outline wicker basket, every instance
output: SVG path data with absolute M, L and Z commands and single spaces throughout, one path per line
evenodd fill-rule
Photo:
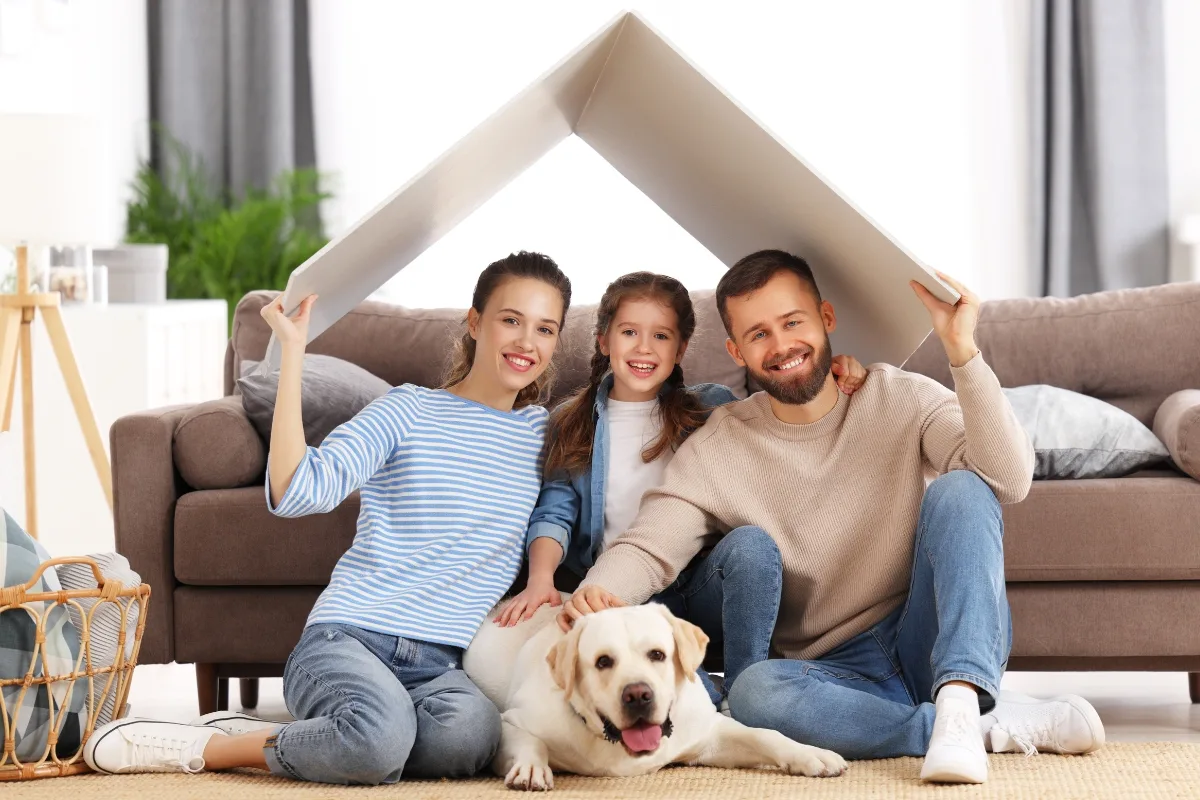
M 0 714 L 3 718 L 4 748 L 0 758 L 0 781 L 69 775 L 89 771 L 81 753 L 107 700 L 113 696 L 113 718 L 123 715 L 146 621 L 150 587 L 146 584 L 126 587 L 119 581 L 105 579 L 95 561 L 84 557 L 55 558 L 43 563 L 27 584 L 0 589 L 0 616 L 23 608 L 36 622 L 36 645 L 24 676 L 0 675 L 0 688 L 22 686 L 14 708 L 9 708 L 0 691 Z M 75 608 L 82 620 L 79 655 L 70 674 L 49 675 L 49 661 L 44 651 L 46 622 L 51 610 L 61 605 Z M 52 726 L 44 751 L 36 762 L 21 762 L 17 756 L 14 732 L 16 710 L 21 708 L 29 691 L 37 692 L 45 686 Z M 90 631 L 94 615 L 101 609 L 115 606 L 121 612 L 115 663 L 95 664 L 91 651 Z M 89 564 L 98 585 L 96 589 L 32 593 L 46 568 L 67 563 Z M 66 711 L 74 692 L 87 692 L 84 711 L 86 722 L 81 733 L 79 749 L 65 757 L 55 749 L 67 717 Z M 127 622 L 135 603 L 138 610 L 137 625 L 131 655 L 127 658 L 126 634 Z M 91 608 L 85 610 L 78 600 L 97 599 Z M 65 684 L 65 692 L 56 707 L 55 691 L 63 692 Z M 40 663 L 42 675 L 34 676 L 35 665 Z

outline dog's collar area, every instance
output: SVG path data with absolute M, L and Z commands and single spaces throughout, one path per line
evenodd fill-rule
M 618 744 L 622 743 L 621 731 L 604 715 L 598 714 L 599 717 L 603 724 L 604 737 L 609 743 Z M 662 737 L 669 738 L 673 731 L 673 722 L 668 714 L 662 726 Z M 577 717 L 587 726 L 587 719 L 582 715 L 577 713 Z

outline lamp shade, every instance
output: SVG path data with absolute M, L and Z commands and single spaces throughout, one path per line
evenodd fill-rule
M 106 130 L 96 117 L 79 114 L 11 114 L 0 114 L 0 245 L 13 246 L 23 241 L 33 245 L 98 243 L 105 240 L 105 209 L 111 194 L 104 154 Z

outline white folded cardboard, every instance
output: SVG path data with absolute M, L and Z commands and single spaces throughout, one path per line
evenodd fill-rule
M 942 299 L 952 303 L 958 295 L 726 94 L 640 16 L 630 11 L 617 17 L 439 157 L 345 233 L 336 238 L 291 274 L 283 302 L 289 313 L 310 293 L 320 294 L 309 328 L 310 341 L 332 325 L 568 136 L 579 136 L 727 266 L 759 248 L 780 248 L 806 257 L 813 269 L 823 296 L 833 303 L 840 323 L 834 337 L 836 351 L 855 354 L 861 361 L 900 364 L 930 332 L 930 318 L 907 284 L 916 278 Z M 273 337 L 263 367 L 278 366 L 277 348 Z

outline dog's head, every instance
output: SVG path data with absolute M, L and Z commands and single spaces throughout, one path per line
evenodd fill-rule
M 576 621 L 571 631 L 548 653 L 547 660 L 556 684 L 565 694 L 567 700 L 593 733 L 623 746 L 631 756 L 647 755 L 657 751 L 661 738 L 671 734 L 670 712 L 683 681 L 697 680 L 696 671 L 702 662 L 708 638 L 697 626 L 674 617 L 663 605 L 651 605 L 615 608 L 588 615 Z

